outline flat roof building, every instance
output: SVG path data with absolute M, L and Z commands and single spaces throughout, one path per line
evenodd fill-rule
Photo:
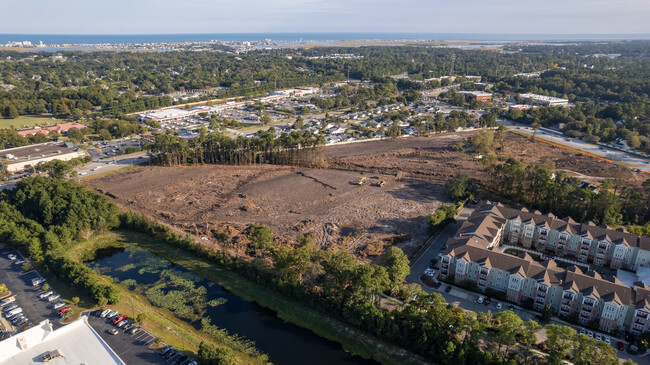
M 57 365 L 75 364 L 112 365 L 116 364 L 121 365 L 125 363 L 106 343 L 89 324 L 86 316 L 82 316 L 77 320 L 54 331 L 51 322 L 46 320 L 31 328 L 15 335 L 0 342 L 0 365 L 20 365 L 38 363 L 45 363 Z
M 466 100 L 471 100 L 475 99 L 479 101 L 488 101 L 492 100 L 492 93 L 480 91 L 458 91 L 459 94 L 464 96 Z
M 34 167 L 41 163 L 53 160 L 69 161 L 74 158 L 82 157 L 86 156 L 86 152 L 73 144 L 72 142 L 50 142 L 46 143 L 32 145 L 2 150 L 0 150 L 0 158 L 7 159 L 7 171 L 11 173 L 24 170 L 30 167 Z
M 569 102 L 568 99 L 564 99 L 555 97 L 529 93 L 524 94 L 520 94 L 521 99 L 531 99 L 538 103 L 543 105 L 556 106 L 567 106 Z

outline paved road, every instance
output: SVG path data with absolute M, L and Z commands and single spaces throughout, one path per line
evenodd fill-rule
M 416 261 L 411 264 L 411 274 L 406 278 L 410 282 L 419 283 L 419 278 L 434 258 L 436 258 L 449 238 L 450 238 L 455 234 L 462 224 L 470 216 L 474 209 L 467 208 L 463 208 L 457 218 L 455 222 L 448 225 L 438 235 L 433 238 L 434 240 L 426 250 Z
M 546 140 L 552 143 L 556 143 L 587 152 L 591 154 L 612 160 L 622 162 L 628 164 L 632 167 L 646 172 L 650 172 L 650 165 L 649 161 L 621 151 L 609 149 L 605 147 L 586 142 L 582 140 L 574 139 L 565 136 L 561 136 L 551 133 L 538 130 L 535 137 Z M 534 129 L 527 126 L 518 124 L 509 120 L 498 118 L 499 123 L 507 126 L 510 130 L 530 135 L 534 134 Z
M 149 161 L 149 157 L 146 152 L 139 152 L 127 155 L 94 162 L 79 167 L 75 170 L 79 173 L 80 177 L 91 176 L 97 174 L 115 170 L 126 167 L 131 165 L 144 163 Z

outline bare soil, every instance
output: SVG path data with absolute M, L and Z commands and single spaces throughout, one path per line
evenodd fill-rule
M 472 132 L 442 134 L 434 136 L 371 141 L 326 147 L 327 168 L 319 169 L 273 166 L 206 166 L 184 167 L 144 167 L 86 182 L 91 186 L 115 199 L 119 204 L 157 218 L 174 227 L 196 235 L 207 245 L 222 245 L 215 240 L 214 232 L 224 232 L 230 237 L 226 247 L 234 253 L 245 256 L 248 241 L 243 232 L 249 224 L 261 224 L 272 227 L 280 244 L 293 244 L 301 234 L 311 235 L 321 247 L 339 247 L 347 249 L 365 261 L 377 261 L 388 245 L 396 245 L 412 255 L 419 243 L 427 237 L 426 218 L 447 200 L 444 193 L 444 182 L 461 170 L 478 179 L 485 177 L 483 165 L 471 155 L 453 150 L 450 145 L 471 136 Z M 538 164 L 553 162 L 557 168 L 585 178 L 601 179 L 625 171 L 633 179 L 640 178 L 623 167 L 568 150 L 538 142 L 510 133 L 503 156 L 510 156 Z M 368 178 L 364 185 L 355 184 L 363 177 Z M 382 187 L 378 186 L 383 179 L 387 183 Z

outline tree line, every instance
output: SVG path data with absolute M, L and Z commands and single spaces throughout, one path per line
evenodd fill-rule
M 238 165 L 257 164 L 279 164 L 286 165 L 319 166 L 324 163 L 324 141 L 321 136 L 313 135 L 309 131 L 285 133 L 276 138 L 273 129 L 257 132 L 254 138 L 247 138 L 240 136 L 234 139 L 217 132 L 208 134 L 204 128 L 198 137 L 190 140 L 183 139 L 170 133 L 158 134 L 154 142 L 148 146 L 151 156 L 151 163 L 159 165 L 170 166 L 182 164 L 234 164 Z

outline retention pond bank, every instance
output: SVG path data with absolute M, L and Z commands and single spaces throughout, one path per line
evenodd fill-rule
M 120 250 L 104 250 L 96 255 L 95 260 L 89 266 L 113 278 L 127 288 L 143 295 L 154 305 L 167 308 L 178 317 L 191 323 L 199 329 L 209 320 L 209 324 L 254 341 L 259 350 L 268 354 L 271 361 L 278 364 L 375 364 L 375 361 L 368 361 L 345 352 L 339 344 L 320 337 L 312 332 L 281 320 L 274 311 L 262 307 L 252 302 L 245 301 L 223 287 L 142 248 L 131 246 Z

